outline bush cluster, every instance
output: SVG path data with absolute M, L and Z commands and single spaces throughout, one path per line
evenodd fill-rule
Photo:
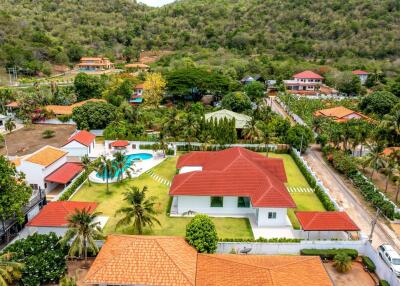
M 189 223 L 186 228 L 186 239 L 190 245 L 197 249 L 198 252 L 203 253 L 214 253 L 217 248 L 218 239 L 216 229 L 214 224 L 210 217 L 206 215 L 202 214 L 198 214 Z
M 253 242 L 272 243 L 297 243 L 301 242 L 302 239 L 290 238 L 272 238 L 268 239 L 261 237 L 260 237 L 256 239 L 252 238 L 227 238 L 219 239 L 220 242 Z
M 54 233 L 46 235 L 36 233 L 24 239 L 18 240 L 5 249 L 4 252 L 11 252 L 14 254 L 12 260 L 23 263 L 25 266 L 22 272 L 22 277 L 20 283 L 25 286 L 33 286 L 58 283 L 59 279 L 63 276 L 66 270 L 66 264 L 65 257 L 68 251 L 68 248 L 58 243 L 60 238 Z
M 300 252 L 301 255 L 308 256 L 320 256 L 321 259 L 333 260 L 336 255 L 341 254 L 345 254 L 351 257 L 353 261 L 354 259 L 358 258 L 358 251 L 354 249 L 302 249 Z
M 375 272 L 376 268 L 376 267 L 372 260 L 367 256 L 362 256 L 361 259 L 362 257 L 362 262 L 365 267 L 366 265 L 366 269 L 367 268 L 369 272 Z
M 380 280 L 379 282 L 379 286 L 390 286 L 390 284 L 385 280 Z
M 371 181 L 360 173 L 357 169 L 357 167 L 350 155 L 349 155 L 342 151 L 337 150 L 332 152 L 331 161 L 332 165 L 340 172 L 350 179 L 354 185 L 359 189 L 363 197 L 369 202 L 376 208 L 379 208 L 386 217 L 392 220 L 399 217 L 400 214 L 395 212 L 395 205 L 384 196 L 375 186 Z M 329 150 L 325 150 L 325 152 L 327 155 Z
M 336 209 L 333 203 L 325 192 L 318 186 L 316 181 L 312 174 L 308 171 L 306 167 L 303 163 L 294 152 L 292 149 L 290 152 L 291 156 L 300 170 L 307 181 L 312 188 L 313 188 L 316 195 L 319 199 L 327 211 L 335 211 Z
M 59 201 L 65 201 L 69 199 L 70 197 L 83 182 L 88 178 L 88 174 L 85 172 L 79 175 L 79 176 L 72 184 L 67 191 L 66 191 L 60 196 Z

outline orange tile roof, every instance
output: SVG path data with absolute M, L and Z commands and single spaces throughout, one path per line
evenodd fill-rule
M 216 285 L 221 286 L 251 286 L 255 285 L 272 286 L 276 285 L 283 286 L 334 286 L 327 273 L 319 257 L 289 256 L 244 255 L 226 254 L 199 254 L 197 261 L 196 286 Z
M 348 215 L 346 212 L 340 211 L 319 212 L 319 211 L 302 211 L 298 212 L 294 212 L 303 230 L 308 231 L 359 231 L 359 228 Z
M 88 284 L 129 285 L 164 285 L 172 286 L 191 285 L 204 286 L 208 285 L 231 286 L 261 285 L 266 286 L 333 286 L 321 262 L 319 257 L 291 256 L 241 255 L 217 254 L 199 254 L 180 237 L 140 236 L 118 235 L 110 235 L 101 250 L 85 278 L 84 283 Z
M 197 254 L 196 250 L 187 244 L 184 238 L 178 237 L 146 236 L 109 235 L 108 238 L 86 276 L 84 282 L 88 284 L 135 285 L 161 285 L 182 286 L 195 284 L 196 264 Z
M 396 151 L 400 151 L 400 147 L 388 147 L 384 149 L 382 153 L 387 156 L 388 156 L 394 152 Z
M 52 164 L 67 154 L 68 153 L 60 149 L 50 146 L 45 146 L 31 155 L 24 159 L 24 161 L 26 161 L 44 166 L 46 167 Z
M 357 115 L 363 119 L 370 120 L 369 118 L 361 113 L 354 111 L 342 106 L 338 106 L 336 107 L 319 110 L 314 112 L 314 116 L 320 116 L 331 117 L 337 121 L 339 122 L 343 122 L 349 120 L 348 118 L 344 118 L 346 117 L 353 114 Z
M 78 102 L 74 104 L 68 106 L 54 105 L 49 105 L 45 106 L 45 109 L 50 112 L 52 112 L 56 115 L 71 115 L 73 110 L 73 108 L 81 106 L 88 102 L 107 102 L 103 99 L 98 99 L 92 98 L 94 99 L 89 99 L 84 101 Z

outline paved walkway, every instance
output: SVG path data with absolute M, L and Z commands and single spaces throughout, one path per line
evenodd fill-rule
M 287 187 L 287 188 L 290 193 L 303 192 L 303 193 L 306 192 L 313 192 L 315 191 L 311 188 L 303 187 Z
M 170 187 L 172 183 L 168 180 L 158 175 L 151 170 L 148 170 L 146 173 L 150 175 L 154 180 L 167 186 Z

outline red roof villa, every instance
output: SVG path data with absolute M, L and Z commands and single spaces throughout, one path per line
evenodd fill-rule
M 181 215 L 194 212 L 220 216 L 247 217 L 252 218 L 256 223 L 258 227 L 273 226 L 288 226 L 287 209 L 297 207 L 284 184 L 287 180 L 282 159 L 270 158 L 240 147 L 234 147 L 223 151 L 207 152 L 191 152 L 180 157 L 177 163 L 177 167 L 181 171 L 175 176 L 169 193 L 173 198 L 171 215 Z
M 312 71 L 307 70 L 293 75 L 291 80 L 285 80 L 284 83 L 288 92 L 292 94 L 307 95 L 315 95 L 324 94 L 329 95 L 338 93 L 337 91 L 323 84 L 324 77 Z

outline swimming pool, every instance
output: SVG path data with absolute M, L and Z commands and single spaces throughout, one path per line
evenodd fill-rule
M 122 172 L 123 172 L 131 166 L 133 161 L 147 160 L 153 158 L 153 155 L 148 153 L 139 153 L 135 154 L 131 154 L 124 157 L 126 157 L 126 163 L 124 167 L 123 169 L 122 167 Z M 105 173 L 103 174 L 96 173 L 96 177 L 104 179 L 106 179 L 106 175 Z M 109 177 L 109 179 L 117 178 L 120 172 L 120 170 L 117 170 L 113 177 Z M 114 159 L 113 162 L 114 164 Z

